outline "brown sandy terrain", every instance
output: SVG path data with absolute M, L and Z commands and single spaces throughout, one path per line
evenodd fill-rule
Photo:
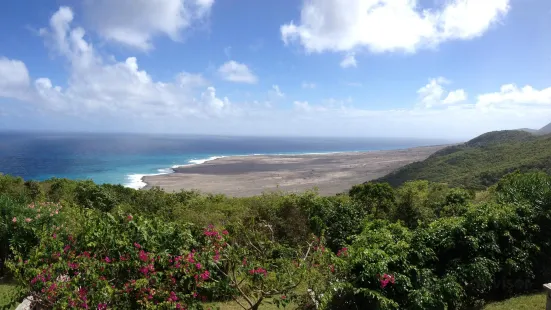
M 144 177 L 143 181 L 148 184 L 145 188 L 158 186 L 167 191 L 174 191 L 195 189 L 209 193 L 221 193 L 233 196 L 252 196 L 264 192 L 278 190 L 289 192 L 302 192 L 317 187 L 321 195 L 332 195 L 349 190 L 354 185 L 378 178 L 396 169 L 412 162 L 424 160 L 433 153 L 446 146 L 431 146 L 399 150 L 343 153 L 302 155 L 273 155 L 239 156 L 220 158 L 199 165 L 185 166 L 175 169 L 175 173 L 170 174 Z

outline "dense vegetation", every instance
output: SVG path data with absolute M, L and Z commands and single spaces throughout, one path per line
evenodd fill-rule
M 221 195 L 206 195 L 191 191 L 166 193 L 158 189 L 139 191 L 116 185 L 97 185 L 90 181 L 72 181 L 61 179 L 36 182 L 0 175 L 0 254 L 2 275 L 19 286 L 10 296 L 14 303 L 31 294 L 44 308 L 145 309 L 200 309 L 222 305 L 229 301 L 246 309 L 261 309 L 265 307 L 312 309 L 473 309 L 491 301 L 540 290 L 543 284 L 551 279 L 551 199 L 551 177 L 544 173 L 516 174 L 506 176 L 487 191 L 475 192 L 426 181 L 407 182 L 396 188 L 380 183 L 368 183 L 354 186 L 346 196 L 322 197 L 313 192 L 302 194 L 269 194 L 246 198 L 232 198 Z
M 466 143 L 459 145 L 450 146 L 437 152 L 424 161 L 413 163 L 402 168 L 378 180 L 382 182 L 387 182 L 396 187 L 407 181 L 419 179 L 446 183 L 453 187 L 482 190 L 496 183 L 502 176 L 517 170 L 523 172 L 538 171 L 551 172 L 551 135 L 537 136 L 524 131 L 498 131 L 484 134 Z

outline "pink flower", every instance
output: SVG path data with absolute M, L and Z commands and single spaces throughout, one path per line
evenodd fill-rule
M 16 223 L 17 222 L 17 218 L 15 216 L 12 220 L 13 223 Z
M 148 257 L 147 253 L 145 251 L 141 250 L 140 249 L 139 255 L 139 259 L 144 262 L 147 262 L 149 258 Z
M 200 276 L 202 280 L 208 280 L 210 276 L 210 272 L 207 270 L 205 270 Z
M 141 247 L 141 245 L 135 242 L 134 245 L 136 248 L 140 249 Z
M 52 238 L 55 239 L 57 238 L 57 234 L 55 233 L 53 233 Z
M 104 259 L 106 263 L 111 263 L 112 261 L 109 257 L 105 257 L 105 259 Z
M 380 283 L 382 288 L 384 288 L 390 283 L 394 284 L 395 282 L 394 276 L 385 273 L 382 277 L 380 275 Z
M 178 301 L 178 297 L 176 296 L 175 292 L 171 291 L 170 294 L 170 298 L 169 296 L 168 301 L 173 302 L 174 302 Z
M 30 218 L 26 218 L 25 221 L 26 222 L 28 223 L 32 221 Z
M 105 303 L 100 303 L 99 305 L 98 303 L 97 309 L 100 310 L 106 310 L 107 308 L 107 304 Z
M 347 248 L 345 247 L 343 248 L 342 249 L 338 251 L 337 256 L 346 256 L 347 254 Z
M 133 220 L 133 216 L 132 215 L 128 215 L 127 218 L 128 221 L 132 221 Z
M 88 292 L 88 290 L 86 288 L 80 287 L 78 290 L 78 291 L 79 296 L 82 300 L 84 296 L 85 298 Z
M 228 235 L 229 234 L 227 230 L 223 230 L 222 233 L 224 235 Z
M 263 275 L 265 278 L 267 275 L 267 270 L 266 270 L 263 268 L 259 267 L 259 268 L 249 270 L 249 274 L 253 275 L 260 274 L 258 275 Z
M 201 269 L 202 265 L 199 263 L 198 263 L 195 265 L 197 269 Z

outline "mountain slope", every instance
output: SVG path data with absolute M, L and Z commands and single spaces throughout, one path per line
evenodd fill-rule
M 537 131 L 537 135 L 538 134 L 542 135 L 549 134 L 551 133 L 551 123 L 549 123 L 549 124 L 543 127 Z
M 499 178 L 508 173 L 518 170 L 522 171 L 541 170 L 551 173 L 551 135 L 536 136 L 524 131 L 497 131 L 484 134 L 463 144 L 448 147 L 437 152 L 424 161 L 413 163 L 375 181 L 388 182 L 395 187 L 407 181 L 421 179 L 437 182 L 447 183 L 452 186 L 457 186 L 475 189 L 482 189 L 495 183 Z

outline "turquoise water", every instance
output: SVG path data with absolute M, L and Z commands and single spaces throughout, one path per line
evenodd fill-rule
M 299 154 L 398 149 L 412 147 L 450 143 L 457 141 L 437 140 L 365 138 L 276 138 L 206 136 L 145 135 L 131 134 L 78 134 L 56 133 L 0 133 L 0 172 L 23 177 L 25 179 L 45 180 L 53 177 L 75 179 L 91 179 L 98 183 L 122 184 L 134 188 L 139 188 L 144 185 L 140 178 L 147 175 L 171 173 L 173 167 L 192 164 L 200 164 L 212 159 L 223 156 L 263 154 Z

